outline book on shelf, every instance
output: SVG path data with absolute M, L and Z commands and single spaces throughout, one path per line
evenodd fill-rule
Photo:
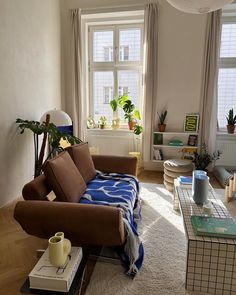
M 236 225 L 235 221 L 231 218 L 223 218 L 211 216 L 202 216 L 192 215 L 191 217 L 191 221 L 195 234 L 201 236 L 206 236 L 222 238 L 230 238 L 235 239 L 236 237 Z
M 49 250 L 47 249 L 41 257 L 29 275 L 29 285 L 31 289 L 38 289 L 51 291 L 68 292 L 70 288 L 82 258 L 82 247 L 72 247 L 71 250 L 70 255 L 68 255 L 68 259 L 64 267 L 56 267 L 52 266 L 49 260 Z
M 192 176 L 179 176 L 178 179 L 179 183 L 182 184 L 192 184 Z
M 154 149 L 153 153 L 154 157 L 154 160 L 163 160 L 163 154 L 161 149 L 155 148 Z

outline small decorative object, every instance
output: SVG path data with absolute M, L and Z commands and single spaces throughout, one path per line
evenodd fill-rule
M 95 122 L 93 118 L 92 117 L 88 117 L 87 122 L 87 128 L 90 129 L 96 128 L 95 127 Z
M 183 142 L 181 140 L 177 139 L 173 139 L 169 141 L 168 145 L 173 146 L 183 146 Z
M 158 129 L 160 132 L 165 132 L 165 130 L 166 126 L 165 121 L 167 114 L 167 110 L 166 110 L 160 114 L 157 112 L 159 118 Z
M 118 129 L 120 126 L 120 119 L 118 113 L 118 99 L 114 98 L 114 99 L 110 101 L 110 105 L 113 111 L 112 126 L 111 124 L 112 129 Z
M 192 160 L 193 162 L 194 158 L 194 152 L 198 151 L 197 150 L 197 147 L 184 147 L 182 150 L 182 157 L 180 158 L 185 159 Z
M 163 134 L 159 133 L 154 133 L 154 145 L 162 145 L 163 143 Z
M 227 4 L 232 2 L 233 0 L 187 0 L 189 1 L 183 0 L 167 0 L 172 6 L 179 10 L 187 13 L 200 14 L 208 13 L 212 11 L 214 11 L 220 9 Z
M 234 115 L 234 113 L 233 109 L 234 108 L 230 109 L 227 117 L 226 118 L 228 123 L 227 128 L 228 133 L 230 134 L 234 134 L 236 121 L 236 115 Z
M 202 211 L 203 215 L 210 216 L 213 212 L 213 207 L 211 201 L 208 200 L 208 201 L 203 204 L 203 206 Z
M 107 118 L 105 116 L 101 116 L 99 122 L 100 129 L 104 129 L 107 124 Z
M 188 142 L 187 144 L 190 146 L 197 146 L 197 144 L 198 136 L 196 135 L 189 135 Z
M 202 174 L 198 173 L 194 174 L 192 182 L 193 189 L 192 190 L 192 196 L 195 203 L 198 204 L 202 205 L 208 201 L 209 180 L 209 178 L 208 176 L 201 173 Z
M 196 132 L 198 131 L 199 119 L 199 115 L 195 114 L 188 114 L 190 115 L 186 115 L 185 118 L 184 128 L 184 132 Z
M 212 154 L 213 155 L 209 154 L 208 149 L 206 144 L 203 144 L 201 148 L 199 154 L 196 150 L 194 153 L 194 158 L 193 162 L 195 165 L 195 169 L 197 170 L 201 170 L 206 171 L 209 164 L 213 162 L 215 163 L 216 160 L 220 159 L 220 155 L 223 153 L 218 150 L 216 151 Z
M 57 232 L 54 236 L 50 238 L 48 242 L 49 254 L 49 259 L 51 264 L 56 267 L 63 267 L 65 264 L 67 260 L 69 254 L 71 250 L 71 244 L 69 240 L 64 238 L 64 233 L 62 232 Z

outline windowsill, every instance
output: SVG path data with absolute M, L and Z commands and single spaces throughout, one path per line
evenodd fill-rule
M 133 133 L 133 130 L 129 130 L 128 128 L 121 128 L 117 129 L 107 128 L 103 129 L 99 128 L 89 128 L 91 129 L 86 129 L 86 132 L 95 132 L 93 131 L 98 132 L 96 131 L 101 132 L 122 132 Z
M 236 138 L 236 133 L 232 134 L 227 133 L 227 131 L 225 131 L 221 130 L 223 131 L 218 131 L 216 134 L 216 138 L 219 140 L 225 140 L 223 139 L 228 140 L 235 140 Z

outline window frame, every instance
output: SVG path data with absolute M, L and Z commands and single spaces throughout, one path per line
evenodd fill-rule
M 93 87 L 93 73 L 97 71 L 109 71 L 113 72 L 114 84 L 114 89 L 113 93 L 114 97 L 117 97 L 119 92 L 118 85 L 118 71 L 125 70 L 137 70 L 139 73 L 139 88 L 138 90 L 140 95 L 138 99 L 138 105 L 142 114 L 143 88 L 143 46 L 144 26 L 143 21 L 137 20 L 138 21 L 133 23 L 127 24 L 125 21 L 121 23 L 107 24 L 100 24 L 96 25 L 92 24 L 88 24 L 88 75 L 88 89 L 89 105 L 88 110 L 89 116 L 93 117 L 94 115 Z M 119 61 L 120 49 L 119 34 L 119 30 L 124 29 L 134 29 L 136 28 L 140 29 L 141 34 L 140 43 L 140 61 Z M 113 61 L 109 61 L 93 62 L 93 32 L 98 31 L 106 31 L 113 30 L 113 44 L 114 48 L 113 53 Z M 121 121 L 121 128 L 127 128 L 127 124 Z
M 219 76 L 220 69 L 236 69 L 236 57 L 220 57 L 220 48 L 219 51 L 219 57 L 218 74 L 218 78 Z M 222 29 L 224 24 L 236 24 L 236 16 L 223 16 L 222 19 Z M 222 132 L 225 133 L 227 129 L 226 127 L 226 123 L 224 127 L 220 127 L 218 122 L 218 132 Z M 217 96 L 217 122 L 218 120 L 218 98 Z M 218 88 L 219 90 L 219 81 L 217 86 Z M 220 46 L 221 48 L 221 44 L 220 42 Z

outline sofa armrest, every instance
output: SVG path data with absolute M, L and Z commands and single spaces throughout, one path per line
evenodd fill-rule
M 46 180 L 46 178 L 44 174 L 42 174 L 26 184 L 23 188 L 22 193 L 24 199 L 27 200 L 47 200 L 47 196 L 51 191 L 51 189 L 49 185 Z
M 64 232 L 66 237 L 70 240 L 73 245 L 88 246 L 111 246 L 122 245 L 125 240 L 125 230 L 121 210 L 117 208 L 98 205 L 91 205 L 75 203 L 55 202 L 33 201 L 21 201 L 16 204 L 14 212 L 14 217 L 28 234 L 43 238 L 48 239 L 57 232 L 60 231 Z
M 103 172 L 111 172 L 128 174 L 132 175 L 136 175 L 137 171 L 137 158 L 135 157 L 116 156 L 104 155 L 92 155 L 92 158 L 96 169 Z

